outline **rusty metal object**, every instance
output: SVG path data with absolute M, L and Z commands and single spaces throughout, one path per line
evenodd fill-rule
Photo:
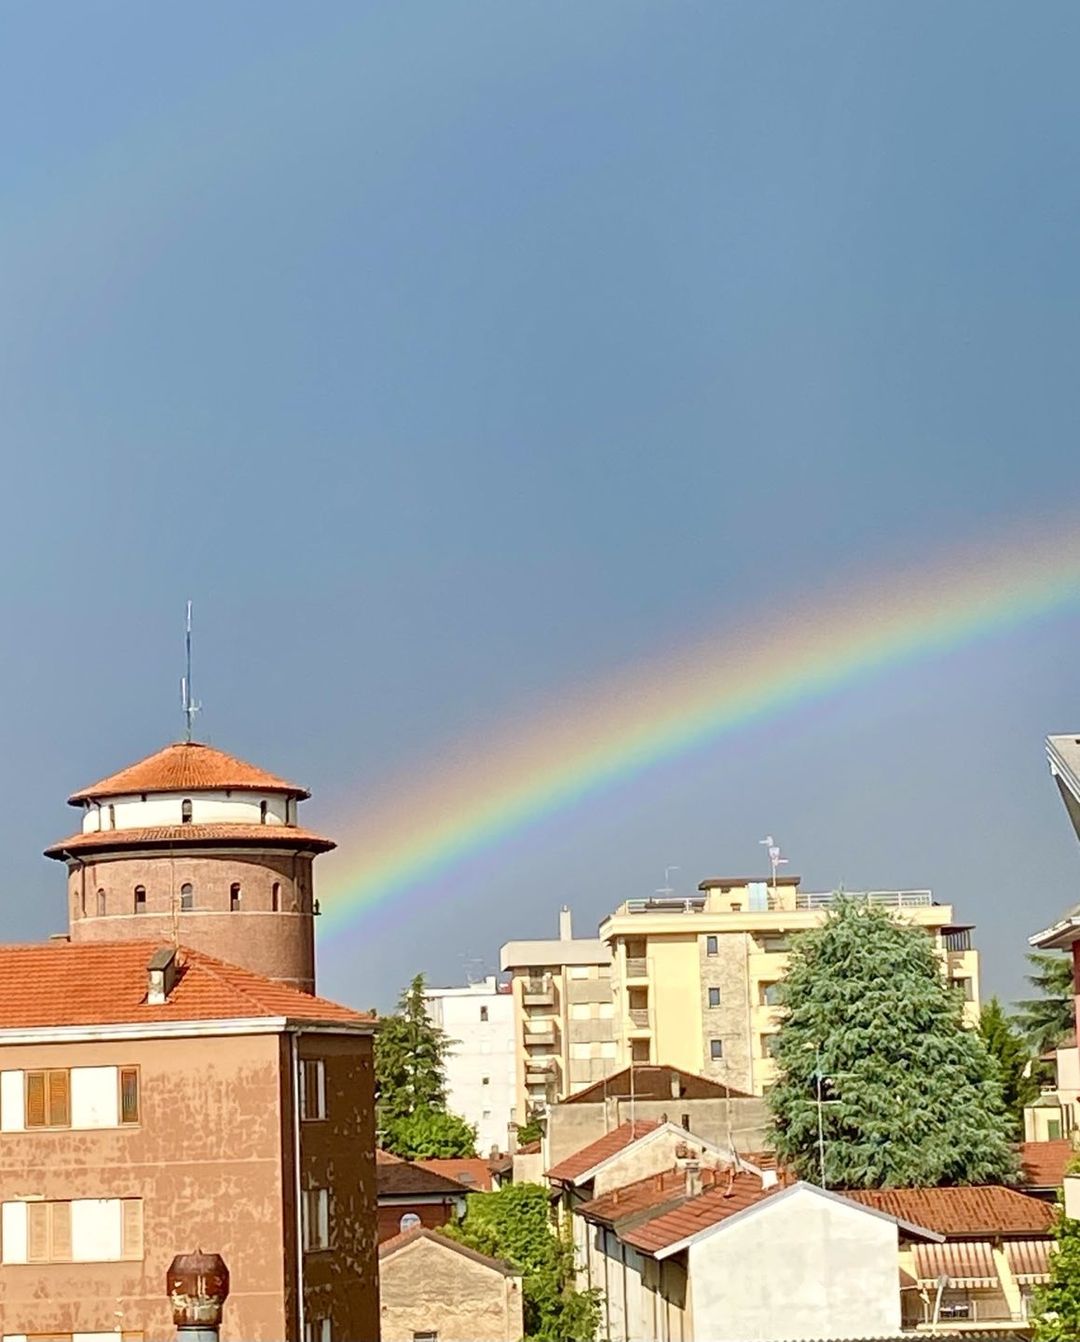
M 166 1288 L 172 1304 L 173 1322 L 178 1329 L 216 1329 L 220 1326 L 224 1304 L 229 1294 L 230 1281 L 228 1268 L 219 1254 L 204 1254 L 200 1249 L 196 1253 L 176 1255 L 167 1271 Z

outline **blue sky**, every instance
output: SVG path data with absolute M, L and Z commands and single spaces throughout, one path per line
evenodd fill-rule
M 39 854 L 71 824 L 66 793 L 177 736 L 182 602 L 196 601 L 202 735 L 312 786 L 309 820 L 341 831 L 388 773 L 429 767 L 447 740 L 484 737 L 543 698 L 672 650 L 747 613 L 776 622 L 797 598 L 1067 509 L 1080 484 L 1076 437 L 1080 330 L 1078 12 L 1073 5 L 744 3 L 245 3 L 193 8 L 85 1 L 77 6 L 9 1 L 0 15 L 0 427 L 5 448 L 0 745 L 11 785 L 0 823 L 2 935 L 33 939 L 64 925 L 62 872 Z M 1025 938 L 1075 899 L 1080 854 L 1041 758 L 1044 734 L 1080 727 L 1077 615 L 1062 616 L 901 671 L 657 770 L 472 859 L 320 951 L 322 990 L 354 1002 L 385 1004 L 416 967 L 452 982 L 510 937 L 548 933 L 564 900 L 586 930 L 623 898 L 651 893 L 673 862 L 679 884 L 756 867 L 761 835 L 774 832 L 808 885 L 930 886 L 976 926 L 989 990 L 1020 992 Z

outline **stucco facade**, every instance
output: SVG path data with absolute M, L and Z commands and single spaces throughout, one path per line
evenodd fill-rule
M 385 1245 L 380 1253 L 382 1342 L 412 1342 L 420 1336 L 437 1336 L 439 1342 L 519 1342 L 523 1335 L 522 1277 L 498 1261 L 478 1255 L 438 1235 L 413 1232 Z
M 448 1108 L 477 1127 L 477 1150 L 484 1155 L 508 1150 L 508 1128 L 516 1119 L 516 1074 L 514 999 L 509 985 L 500 985 L 492 975 L 480 982 L 452 988 L 427 988 L 425 997 L 429 1017 L 444 1031 L 449 1043 L 445 1069 Z

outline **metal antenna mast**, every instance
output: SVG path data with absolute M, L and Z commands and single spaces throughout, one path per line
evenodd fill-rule
M 182 708 L 186 721 L 186 742 L 191 743 L 194 716 L 202 707 L 194 698 L 192 692 L 192 676 L 191 672 L 192 652 L 192 603 L 189 599 L 186 606 L 185 663 L 186 672 L 181 681 L 181 694 Z

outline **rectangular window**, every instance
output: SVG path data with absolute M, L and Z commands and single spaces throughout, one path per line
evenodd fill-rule
M 714 956 L 718 954 L 718 938 L 714 935 L 706 936 L 706 953 L 710 956 Z
M 717 987 L 710 987 L 708 990 L 708 1004 L 710 1008 L 715 1008 L 720 1006 L 720 989 Z
M 1060 1120 L 1048 1120 L 1047 1127 L 1048 1140 L 1053 1141 L 1057 1141 L 1061 1140 L 1062 1132 L 1062 1125 Z
M 710 1040 L 710 1057 L 712 1061 L 722 1060 L 723 1056 L 723 1043 L 722 1039 L 714 1038 Z
M 776 1058 L 779 1036 L 777 1033 L 769 1033 L 761 1036 L 760 1044 L 761 1046 L 761 1056 L 767 1058 Z
M 38 1071 L 30 1071 L 25 1074 L 25 1127 L 30 1128 L 70 1127 L 70 1074 L 68 1069 L 51 1069 Z
M 331 1325 L 331 1320 L 328 1318 L 306 1319 L 304 1329 L 304 1342 L 332 1342 Z
M 119 1069 L 120 1089 L 120 1125 L 131 1125 L 139 1123 L 139 1071 L 137 1067 L 124 1067 Z
M 121 1203 L 121 1257 L 126 1260 L 142 1261 L 144 1255 L 143 1242 L 143 1204 L 141 1199 L 123 1199 Z
M 26 1261 L 32 1263 L 66 1262 L 72 1259 L 71 1202 L 29 1202 L 27 1206 L 27 1238 Z
M 323 1059 L 301 1060 L 301 1119 L 306 1120 L 321 1120 L 326 1118 L 325 1066 Z
M 480 1006 L 480 1022 L 486 1022 L 489 1020 L 489 1008 L 485 1005 Z
M 301 1196 L 302 1243 L 305 1252 L 329 1248 L 329 1193 L 327 1189 L 310 1189 L 304 1191 Z
M 438 1331 L 425 1331 L 415 1332 L 412 1333 L 413 1342 L 438 1342 Z
M 691 1121 L 690 1116 L 687 1112 L 681 1115 L 681 1122 L 680 1126 L 687 1132 L 691 1132 Z
M 767 934 L 760 937 L 762 951 L 769 953 L 784 953 L 791 950 L 791 938 L 789 934 Z
M 779 1004 L 779 994 L 780 986 L 778 982 L 770 982 L 766 983 L 761 983 L 759 989 L 759 1000 L 761 1005 L 776 1006 Z

